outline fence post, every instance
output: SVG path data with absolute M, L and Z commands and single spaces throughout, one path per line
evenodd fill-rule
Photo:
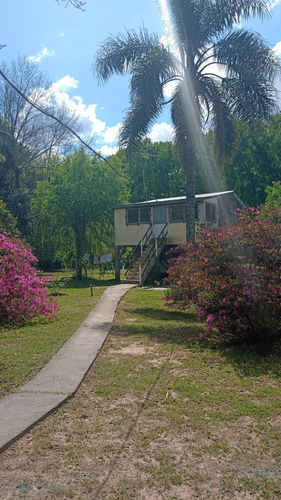
M 155 249 L 156 257 L 158 257 L 158 245 L 157 241 L 158 241 L 156 237 L 155 242 Z
M 122 266 L 122 282 L 124 285 L 125 272 L 124 267 L 124 263 Z
M 141 286 L 142 284 L 142 276 L 141 265 L 139 265 L 139 282 Z

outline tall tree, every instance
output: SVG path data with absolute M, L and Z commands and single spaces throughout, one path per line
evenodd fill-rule
M 181 188 L 184 182 L 184 176 L 176 149 L 172 142 L 153 142 L 147 138 L 142 141 L 141 146 L 136 154 L 128 161 L 125 150 L 121 149 L 114 155 L 110 157 L 110 163 L 114 166 L 122 165 L 125 173 L 132 182 L 129 186 L 130 190 L 130 202 L 136 202 L 156 198 L 162 198 L 181 195 Z M 161 176 L 161 182 L 158 181 Z
M 10 154 L 12 159 L 10 167 L 18 173 L 36 159 L 43 156 L 48 159 L 52 154 L 57 153 L 58 149 L 69 140 L 70 134 L 67 128 L 42 113 L 28 102 L 5 80 L 1 78 L 0 83 L 0 139 L 5 143 L 6 149 L 10 148 Z M 36 63 L 28 61 L 25 56 L 18 54 L 17 58 L 11 62 L 9 66 L 4 63 L 1 64 L 1 70 L 9 77 L 12 82 L 16 82 L 18 88 L 25 96 L 30 97 L 35 104 L 41 106 L 49 112 L 53 112 L 60 121 L 73 128 L 77 128 L 77 120 L 74 114 L 61 105 L 57 103 L 49 81 L 44 73 L 39 70 Z
M 126 150 L 120 149 L 117 153 L 110 157 L 110 164 L 122 167 L 127 176 L 132 181 L 129 185 L 130 189 L 130 202 L 136 202 L 154 199 L 183 196 L 184 192 L 185 179 L 179 156 L 175 146 L 172 142 L 167 141 L 163 142 L 152 142 L 148 137 L 142 141 L 138 150 L 128 161 Z M 196 158 L 196 193 L 202 193 L 209 192 L 213 187 L 209 182 L 209 176 L 201 175 L 201 158 Z M 210 131 L 207 135 L 206 140 L 208 160 L 208 164 L 211 170 L 211 179 L 216 178 L 218 186 L 223 189 L 224 187 L 222 180 L 218 178 L 218 173 L 211 158 L 212 156 L 209 145 L 208 147 Z
M 19 227 L 22 233 L 26 235 L 28 231 L 28 216 L 31 193 L 29 187 L 22 184 L 22 177 L 27 170 L 36 166 L 47 165 L 52 155 L 58 152 L 65 143 L 70 140 L 71 134 L 65 127 L 44 114 L 27 102 L 6 80 L 1 78 L 0 83 L 0 152 L 4 158 L 0 163 L 1 182 L 0 187 L 0 196 L 14 216 L 18 217 Z M 17 58 L 8 65 L 1 63 L 1 68 L 11 81 L 16 83 L 18 88 L 25 96 L 30 97 L 34 103 L 55 114 L 59 119 L 70 127 L 77 128 L 77 121 L 75 115 L 71 113 L 62 105 L 58 105 L 51 89 L 51 84 L 44 74 L 38 69 L 38 65 L 29 61 L 22 55 L 18 54 Z
M 73 156 L 69 156 L 64 159 L 54 158 L 51 164 L 48 179 L 38 182 L 33 204 L 34 228 L 35 232 L 34 245 L 37 250 L 37 254 L 40 260 L 51 258 L 46 253 L 46 247 L 51 254 L 53 245 L 52 234 L 63 247 L 63 240 L 67 239 L 67 245 L 73 246 L 76 259 L 76 266 L 77 278 L 81 277 L 82 259 L 83 253 L 87 251 L 87 240 L 96 238 L 94 248 L 96 252 L 102 249 L 102 242 L 108 245 L 108 249 L 113 243 L 113 214 L 112 205 L 126 201 L 126 181 L 112 171 L 109 167 L 98 160 L 87 155 L 84 150 L 80 149 Z
M 251 15 L 264 17 L 270 11 L 270 2 L 266 0 L 234 0 L 230 2 L 223 0 L 168 0 L 170 19 L 171 47 L 164 46 L 155 34 L 150 35 L 146 29 L 140 29 L 139 34 L 132 30 L 106 39 L 97 53 L 94 70 L 101 82 L 105 82 L 114 74 L 130 73 L 130 107 L 125 118 L 120 135 L 120 144 L 132 152 L 163 110 L 163 105 L 171 103 L 171 115 L 175 132 L 175 140 L 180 156 L 186 179 L 186 236 L 188 241 L 195 241 L 195 162 L 196 154 L 202 146 L 202 128 L 209 121 L 217 131 L 215 145 L 217 162 L 221 161 L 225 150 L 226 138 L 230 136 L 232 115 L 247 120 L 255 118 L 265 119 L 275 109 L 276 99 L 273 84 L 278 65 L 277 59 L 258 34 L 237 27 L 242 19 L 248 19 Z M 173 81 L 174 87 L 170 101 L 165 99 L 165 87 Z
M 234 189 L 246 205 L 253 206 L 264 204 L 266 195 L 265 189 L 273 183 L 281 179 L 281 113 L 277 113 L 269 118 L 266 122 L 247 123 L 239 121 L 235 122 L 235 142 L 229 156 L 225 160 L 223 166 L 223 170 L 228 188 Z

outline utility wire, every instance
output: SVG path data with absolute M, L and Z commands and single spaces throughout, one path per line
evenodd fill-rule
M 25 101 L 40 112 L 57 122 L 66 129 L 86 148 L 92 152 L 96 156 L 101 160 L 105 162 L 112 170 L 116 175 L 124 179 L 125 179 L 141 193 L 145 196 L 147 203 L 147 192 L 146 187 L 144 189 L 131 180 L 127 175 L 119 173 L 105 157 L 95 150 L 87 143 L 70 127 L 54 115 L 40 106 L 34 102 L 29 98 L 18 88 L 16 84 L 11 81 L 4 72 L 0 68 L 0 75 Z M 6 45 L 0 45 L 0 49 L 6 47 Z M 160 201 L 157 199 L 153 200 L 157 203 Z M 148 156 L 153 156 L 152 154 Z
M 92 152 L 96 156 L 101 160 L 105 162 L 113 171 L 116 175 L 124 179 L 128 180 L 130 184 L 137 188 L 138 190 L 143 191 L 140 187 L 135 184 L 129 177 L 124 174 L 120 174 L 105 157 L 95 150 L 87 143 L 70 127 L 54 115 L 37 104 L 31 100 L 31 99 L 24 95 L 22 91 L 8 78 L 4 72 L 0 68 L 0 74 L 5 81 L 29 104 L 40 112 L 52 119 L 56 121 L 62 126 L 66 129 L 74 136 L 75 136 L 78 141 L 83 144 L 83 146 Z

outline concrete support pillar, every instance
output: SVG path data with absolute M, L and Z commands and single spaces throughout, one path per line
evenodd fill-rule
M 115 246 L 115 279 L 118 281 L 120 281 L 120 250 L 120 246 Z

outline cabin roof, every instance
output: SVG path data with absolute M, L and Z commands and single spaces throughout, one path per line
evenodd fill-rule
M 186 200 L 186 196 L 176 197 L 159 199 L 155 199 L 139 202 L 131 203 L 120 205 L 116 205 L 113 209 L 134 208 L 140 207 L 146 205 L 152 206 L 162 204 L 176 204 L 182 202 Z M 197 202 L 205 199 L 223 196 L 229 194 L 233 194 L 237 200 L 243 204 L 239 198 L 234 192 L 234 190 L 227 191 L 222 191 L 210 193 L 200 194 L 194 195 Z

